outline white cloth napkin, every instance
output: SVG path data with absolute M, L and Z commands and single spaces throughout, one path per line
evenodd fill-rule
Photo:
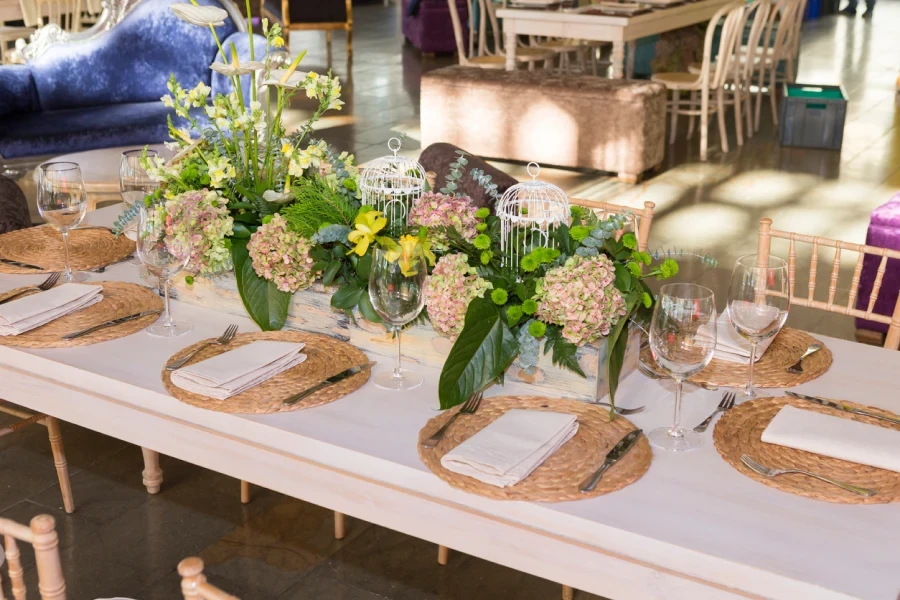
M 102 286 L 68 283 L 54 287 L 47 291 L 32 294 L 18 298 L 0 306 L 0 335 L 5 336 L 18 335 L 66 315 L 101 301 L 102 297 Z
M 726 310 L 719 315 L 717 322 L 717 343 L 714 358 L 740 364 L 749 365 L 750 361 L 750 343 L 746 339 L 739 335 L 734 327 Z M 756 362 L 758 362 L 776 336 L 773 336 L 760 342 L 757 348 Z
M 171 380 L 174 385 L 187 391 L 222 400 L 229 398 L 257 385 L 305 361 L 307 356 L 300 352 L 306 344 L 263 340 L 259 340 L 172 372 Z
M 879 468 L 900 472 L 900 431 L 817 412 L 800 409 L 786 404 L 772 420 L 762 434 L 762 441 Z
M 519 409 L 512 409 L 442 457 L 441 464 L 448 470 L 472 477 L 485 483 L 499 487 L 512 486 L 524 479 L 558 449 L 576 434 L 578 427 L 576 416 L 571 414 Z

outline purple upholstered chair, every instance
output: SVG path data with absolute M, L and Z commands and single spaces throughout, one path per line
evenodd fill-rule
M 874 210 L 871 214 L 866 243 L 867 245 L 894 250 L 900 250 L 900 194 L 896 194 L 890 201 Z M 888 259 L 880 290 L 873 312 L 888 316 L 892 316 L 900 288 L 900 259 Z M 857 310 L 867 310 L 870 296 L 881 260 L 877 255 L 866 255 L 858 289 Z M 887 333 L 889 325 L 856 318 L 856 329 Z
M 403 14 L 402 19 L 402 30 L 405 37 L 418 49 L 424 53 L 455 53 L 457 48 L 447 0 L 403 0 L 402 5 Z M 467 45 L 468 26 L 468 2 L 464 0 L 456 0 L 464 35 L 463 43 Z

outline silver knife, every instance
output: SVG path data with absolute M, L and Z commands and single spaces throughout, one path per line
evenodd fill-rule
M 26 263 L 10 259 L 0 258 L 0 263 L 6 264 L 12 266 L 23 268 L 38 270 L 44 270 L 44 268 L 42 267 Z
M 148 316 L 161 313 L 164 309 L 156 309 L 133 314 L 122 317 L 99 324 L 86 329 L 63 336 L 62 339 L 68 341 L 84 336 L 100 329 L 106 328 Z
M 846 405 L 842 403 L 815 396 L 810 396 L 790 391 L 786 391 L 787 395 L 800 399 L 811 401 L 824 406 L 850 413 L 862 415 L 890 422 L 896 424 L 900 424 L 900 419 L 885 416 L 870 412 L 866 410 L 854 408 Z
M 609 451 L 603 464 L 596 472 L 587 478 L 580 485 L 578 490 L 584 493 L 593 491 L 606 471 L 623 457 L 635 445 L 642 433 L 642 429 L 635 429 L 627 434 Z
M 376 363 L 375 361 L 370 361 L 360 365 L 356 365 L 348 368 L 338 373 L 315 385 L 287 398 L 282 402 L 283 406 L 289 406 L 324 388 L 334 384 L 363 371 L 371 369 Z

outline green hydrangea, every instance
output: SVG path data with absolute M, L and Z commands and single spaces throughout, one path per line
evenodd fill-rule
M 647 293 L 646 292 L 642 294 L 641 300 L 645 308 L 650 308 L 652 305 L 653 300 L 651 296 Z
M 488 217 L 490 215 L 490 211 L 487 207 L 484 207 L 480 208 L 476 211 L 475 216 L 480 219 L 484 219 Z
M 477 249 L 482 250 L 486 250 L 490 248 L 491 242 L 490 237 L 482 232 L 473 239 L 473 244 Z
M 493 256 L 493 252 L 489 250 L 481 251 L 480 258 L 480 262 L 484 265 L 488 265 Z
M 508 299 L 508 294 L 506 290 L 500 288 L 492 291 L 491 295 L 491 299 L 494 303 L 498 305 L 502 305 L 506 303 Z
M 641 263 L 635 262 L 629 262 L 625 264 L 627 268 L 633 276 L 638 278 L 642 276 L 642 270 Z
M 572 239 L 578 242 L 582 241 L 590 235 L 590 230 L 588 227 L 581 225 L 574 225 L 569 230 L 569 234 Z
M 554 248 L 540 247 L 535 249 L 530 253 L 541 263 L 549 263 L 559 257 L 560 251 Z
M 539 338 L 543 337 L 546 333 L 546 324 L 540 321 L 535 320 L 530 324 L 528 328 L 528 332 L 535 338 Z
M 522 309 L 525 314 L 532 315 L 536 312 L 538 307 L 537 305 L 537 301 L 533 299 L 526 299 L 522 305 Z
M 583 218 L 585 215 L 585 211 L 583 207 L 579 206 L 572 205 L 570 208 L 570 215 L 574 218 Z
M 637 247 L 637 239 L 634 233 L 629 232 L 624 234 L 621 239 L 621 241 L 624 247 L 631 250 L 635 250 Z
M 518 305 L 512 305 L 507 308 L 507 321 L 509 326 L 512 327 L 516 325 L 523 316 L 523 311 L 522 306 Z
M 650 254 L 646 252 L 633 252 L 631 256 L 632 260 L 637 261 L 635 262 L 640 262 L 646 265 L 650 265 L 652 261 L 652 258 Z
M 520 262 L 520 265 L 523 270 L 527 272 L 533 272 L 539 267 L 540 263 L 534 256 L 529 254 L 523 257 Z
M 475 227 L 477 232 L 481 233 L 485 231 L 487 228 L 487 224 L 483 222 L 479 222 L 481 223 L 477 223 Z
M 674 259 L 668 258 L 660 265 L 659 270 L 659 279 L 668 279 L 675 276 L 679 271 L 679 265 Z

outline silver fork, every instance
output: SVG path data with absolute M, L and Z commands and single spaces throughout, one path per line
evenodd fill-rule
M 12 300 L 24 294 L 29 291 L 38 291 L 42 292 L 51 289 L 56 284 L 62 273 L 56 272 L 50 275 L 46 280 L 37 286 L 32 286 L 21 290 L 15 293 L 5 297 L 0 300 L 0 304 L 3 304 Z
M 632 414 L 638 413 L 644 410 L 645 406 L 641 406 L 633 408 L 623 408 L 615 407 L 615 412 L 620 415 L 624 416 Z M 610 403 L 602 402 L 589 402 L 592 404 L 613 408 Z
M 471 396 L 462 406 L 461 409 L 454 414 L 437 432 L 427 439 L 422 442 L 422 446 L 429 449 L 435 447 L 453 422 L 462 414 L 470 415 L 475 413 L 478 408 L 483 397 L 483 390 Z
M 715 416 L 721 412 L 723 413 L 734 406 L 735 398 L 735 392 L 726 392 L 723 397 L 718 406 L 710 416 L 692 430 L 698 433 L 702 433 L 705 432 Z
M 740 459 L 747 467 L 761 475 L 770 478 L 785 474 L 799 474 L 814 478 L 841 488 L 853 493 L 866 497 L 870 497 L 875 495 L 877 491 L 870 489 L 856 486 L 803 470 L 793 469 L 773 469 L 762 465 L 756 462 L 747 455 L 743 454 Z
M 226 345 L 233 339 L 238 329 L 238 325 L 232 323 L 220 337 L 215 340 L 207 342 L 201 345 L 187 356 L 167 364 L 164 368 L 168 371 L 173 371 L 182 367 L 198 353 L 203 349 L 211 345 Z

